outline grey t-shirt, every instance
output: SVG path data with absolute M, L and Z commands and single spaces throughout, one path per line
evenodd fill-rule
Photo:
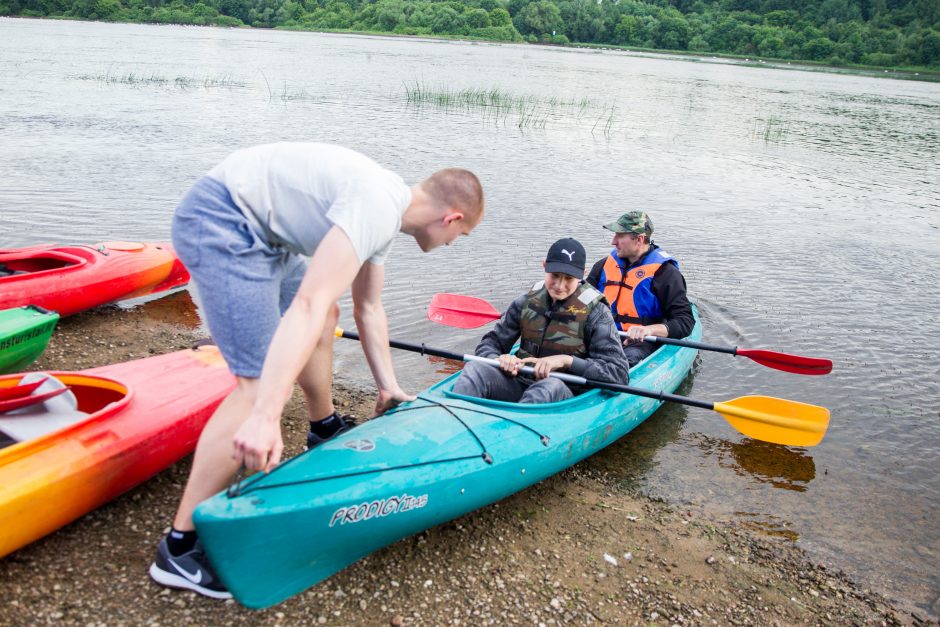
M 411 191 L 399 176 L 359 153 L 340 146 L 318 143 L 283 143 L 256 146 L 236 151 L 207 174 L 225 185 L 236 204 L 262 239 L 275 246 L 281 246 L 297 254 L 312 256 L 324 236 L 334 225 L 342 229 L 352 243 L 360 263 L 382 264 L 401 225 L 402 214 L 411 202 Z

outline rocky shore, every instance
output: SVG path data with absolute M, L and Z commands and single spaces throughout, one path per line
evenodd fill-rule
M 170 522 L 190 466 L 187 458 L 150 481 L 61 530 L 0 560 L 0 625 L 262 625 L 623 624 L 664 625 L 923 624 L 924 618 L 898 610 L 899 605 L 855 585 L 843 574 L 811 561 L 788 541 L 761 537 L 733 522 L 719 521 L 615 488 L 610 478 L 577 466 L 501 502 L 399 542 L 372 555 L 300 595 L 265 611 L 249 611 L 233 601 L 221 602 L 156 586 L 146 575 L 157 541 Z M 186 348 L 201 338 L 198 317 L 184 292 L 133 309 L 105 308 L 61 321 L 48 350 L 32 369 L 74 370 Z M 306 425 L 298 393 L 284 414 L 286 456 L 299 453 Z M 335 401 L 346 412 L 367 416 L 373 399 L 370 391 L 345 388 L 338 372 Z

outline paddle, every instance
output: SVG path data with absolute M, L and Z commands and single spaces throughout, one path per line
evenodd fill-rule
M 825 375 L 832 371 L 832 360 L 790 354 L 760 349 L 744 349 L 736 347 L 728 347 L 691 341 L 651 336 L 647 336 L 643 340 L 652 343 L 666 344 L 724 353 L 745 357 L 767 367 L 802 375 Z M 434 295 L 428 308 L 428 318 L 437 323 L 460 328 L 475 328 L 498 319 L 501 315 L 489 302 L 476 297 L 440 293 Z M 620 336 L 626 336 L 626 332 L 620 332 Z
M 3 388 L 0 388 L 0 401 L 27 396 L 31 394 L 37 388 L 44 383 L 47 379 L 41 379 L 31 383 L 23 384 L 19 384 Z
M 0 400 L 0 413 L 4 413 L 25 407 L 41 403 L 68 391 L 67 387 L 56 389 L 37 394 L 12 398 L 8 399 Z
M 630 386 L 587 379 L 566 373 L 552 372 L 550 376 L 581 386 L 625 393 L 712 410 L 720 414 L 738 431 L 753 439 L 793 446 L 814 446 L 822 440 L 828 426 L 830 414 L 828 408 L 766 396 L 746 396 L 723 402 L 708 402 L 663 392 L 656 392 Z M 390 340 L 389 345 L 394 348 L 461 361 L 476 361 L 498 366 L 498 360 L 471 355 L 460 354 L 431 347 L 394 340 Z M 359 341 L 359 334 L 336 328 L 336 336 Z M 529 375 L 534 372 L 531 367 L 525 367 L 521 371 Z

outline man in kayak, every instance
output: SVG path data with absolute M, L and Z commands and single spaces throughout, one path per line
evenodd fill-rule
M 544 262 L 545 277 L 528 292 L 517 297 L 492 329 L 482 339 L 475 351 L 476 356 L 499 359 L 499 368 L 479 362 L 469 362 L 455 383 L 453 391 L 464 395 L 519 403 L 548 403 L 572 397 L 575 393 L 562 380 L 548 376 L 554 371 L 563 371 L 587 378 L 616 383 L 628 383 L 629 367 L 609 308 L 602 294 L 582 281 L 586 256 L 584 248 L 577 240 L 566 238 L 553 243 Z M 523 366 L 534 367 L 534 377 L 519 373 Z M 521 347 L 515 354 L 508 354 L 518 339 Z
M 646 336 L 685 338 L 691 331 L 695 324 L 691 306 L 686 293 L 686 283 L 675 259 L 652 242 L 653 223 L 644 211 L 630 211 L 604 227 L 614 233 L 611 243 L 614 247 L 608 255 L 595 263 L 588 275 L 587 282 L 605 295 L 619 329 L 627 333 L 624 351 L 632 367 L 658 348 L 658 344 L 643 341 Z
M 333 145 L 310 143 L 279 143 L 243 149 L 232 154 L 195 184 L 178 206 L 172 226 L 174 248 L 193 278 L 208 328 L 237 381 L 236 389 L 224 400 L 205 427 L 197 445 L 192 470 L 169 535 L 161 542 L 150 575 L 159 583 L 220 599 L 232 596 L 217 579 L 196 537 L 192 514 L 197 504 L 226 487 L 239 466 L 268 472 L 279 462 L 283 448 L 280 426 L 281 413 L 297 381 L 307 401 L 310 424 L 308 448 L 349 429 L 350 423 L 336 413 L 331 398 L 333 333 L 339 314 L 338 299 L 351 286 L 354 315 L 364 351 L 378 389 L 375 414 L 414 397 L 401 390 L 392 367 L 385 310 L 381 300 L 385 259 L 398 231 L 412 236 L 425 253 L 469 233 L 484 218 L 483 190 L 475 174 L 463 169 L 444 169 L 410 188 L 397 175 L 355 151 Z

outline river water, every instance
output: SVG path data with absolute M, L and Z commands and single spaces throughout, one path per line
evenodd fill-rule
M 385 297 L 393 337 L 470 352 L 482 330 L 456 331 L 427 322 L 424 310 L 434 292 L 468 293 L 486 298 L 500 308 L 540 277 L 540 262 L 551 240 L 577 236 L 595 259 L 609 250 L 603 224 L 628 209 L 647 209 L 656 224 L 655 241 L 677 256 L 702 315 L 707 341 L 829 357 L 836 367 L 828 377 L 800 377 L 715 353 L 702 354 L 684 394 L 716 402 L 754 393 L 824 405 L 832 410 L 832 426 L 820 447 L 796 449 L 749 442 L 715 413 L 668 406 L 629 437 L 586 462 L 622 478 L 624 485 L 688 508 L 701 508 L 798 544 L 862 582 L 940 616 L 940 472 L 940 398 L 937 373 L 940 354 L 940 84 L 582 50 L 265 31 L 0 19 L 0 246 L 168 237 L 172 208 L 189 185 L 231 150 L 281 139 L 339 142 L 366 153 L 413 182 L 443 166 L 474 169 L 485 184 L 489 215 L 472 236 L 425 256 L 403 235 L 393 251 Z M 440 377 L 449 365 L 401 353 L 395 356 L 403 386 L 416 391 Z M 344 380 L 371 381 L 356 345 L 339 344 L 336 367 Z M 497 94 L 505 108 L 462 101 L 463 90 Z M 409 103 L 408 89 L 424 95 Z

